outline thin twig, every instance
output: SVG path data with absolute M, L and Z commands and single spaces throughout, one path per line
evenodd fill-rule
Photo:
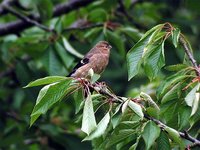
M 200 76 L 200 68 L 198 66 L 196 61 L 193 56 L 191 52 L 192 51 L 187 41 L 183 35 L 181 33 L 179 40 L 183 47 L 185 51 L 185 52 L 187 55 L 193 66 L 196 70 L 197 75 Z

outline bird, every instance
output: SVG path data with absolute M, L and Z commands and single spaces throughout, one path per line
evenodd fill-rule
M 113 47 L 106 41 L 99 41 L 83 58 L 73 69 L 73 71 L 66 77 L 81 78 L 85 78 L 87 79 L 92 77 L 89 77 L 89 73 L 92 69 L 93 73 L 98 74 L 100 75 L 104 70 L 108 64 L 109 60 L 110 53 L 110 49 Z

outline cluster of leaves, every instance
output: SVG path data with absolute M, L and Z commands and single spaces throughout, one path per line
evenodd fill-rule
M 75 100 L 77 113 L 83 108 L 82 119 L 82 125 L 81 130 L 88 135 L 82 140 L 93 140 L 94 148 L 99 149 L 107 149 L 116 147 L 118 149 L 124 149 L 129 147 L 129 149 L 143 149 L 144 144 L 146 149 L 150 149 L 152 147 L 159 149 L 171 149 L 173 143 L 183 149 L 187 146 L 182 140 L 177 129 L 181 130 L 187 127 L 192 128 L 197 119 L 197 118 L 191 116 L 198 116 L 197 111 L 200 97 L 199 88 L 199 81 L 194 68 L 185 63 L 177 65 L 168 66 L 168 70 L 178 71 L 176 73 L 168 77 L 160 86 L 157 91 L 157 102 L 160 106 L 160 107 L 154 102 L 150 96 L 144 93 L 140 93 L 140 97 L 128 98 L 115 96 L 117 95 L 107 97 L 107 95 L 100 92 L 102 89 L 108 93 L 113 94 L 107 87 L 97 86 L 97 92 L 91 93 L 87 84 L 79 84 L 84 81 L 82 81 L 78 84 L 76 79 L 52 76 L 36 80 L 26 86 L 29 87 L 47 84 L 49 84 L 42 88 L 38 96 L 35 106 L 31 115 L 31 126 L 41 114 L 45 114 L 48 109 L 54 104 L 61 100 L 64 96 L 80 90 L 87 94 L 77 93 Z M 172 41 L 175 47 L 179 44 L 180 32 L 178 28 L 173 28 L 169 23 L 165 23 L 156 26 L 146 32 L 127 54 L 129 77 L 130 79 L 137 74 L 143 62 L 145 72 L 150 79 L 153 80 L 165 63 L 164 48 L 164 43 L 167 38 L 172 37 Z M 161 120 L 166 123 L 160 130 L 159 124 L 144 119 L 144 113 Z M 97 125 L 95 116 L 101 107 L 108 109 Z M 144 99 L 145 105 L 144 107 L 138 102 Z M 178 119 L 178 124 L 174 125 L 174 118 Z M 85 99 L 83 101 L 83 95 L 85 95 Z M 154 141 L 157 141 L 157 145 L 155 145 Z M 191 80 L 195 80 L 191 84 Z M 92 84 L 88 80 L 88 84 Z M 189 87 L 191 90 L 187 92 Z M 109 108 L 105 108 L 107 104 Z
M 144 35 L 143 32 L 166 20 L 178 25 L 185 34 L 190 38 L 195 49 L 199 46 L 199 26 L 197 21 L 199 16 L 198 1 L 176 1 L 162 0 L 158 2 L 150 1 L 138 1 L 126 0 L 122 1 L 123 8 L 118 0 L 104 0 L 92 1 L 89 5 L 79 8 L 71 8 L 68 13 L 55 17 L 53 13 L 56 5 L 68 2 L 64 0 L 19 0 L 17 5 L 13 5 L 14 9 L 22 15 L 27 16 L 36 16 L 42 18 L 39 23 L 56 32 L 45 31 L 37 26 L 13 32 L 5 36 L 0 36 L 0 78 L 0 126 L 2 130 L 0 134 L 0 148 L 5 149 L 91 149 L 91 142 L 81 142 L 82 139 L 91 140 L 93 148 L 122 149 L 146 149 L 168 149 L 183 145 L 176 131 L 188 130 L 191 135 L 198 138 L 199 118 L 198 98 L 199 94 L 199 83 L 194 70 L 188 62 L 187 58 L 184 58 L 184 64 L 166 67 L 169 71 L 177 71 L 172 77 L 162 67 L 166 64 L 182 63 L 184 53 L 178 45 L 176 49 L 166 40 L 168 36 L 173 38 L 172 40 L 175 45 L 180 34 L 179 29 L 173 29 L 170 33 L 161 25 L 154 28 Z M 95 44 L 101 40 L 106 40 L 113 45 L 109 65 L 101 78 L 119 95 L 124 95 L 131 98 L 117 97 L 120 103 L 112 103 L 109 98 L 95 92 L 84 96 L 80 83 L 65 77 L 79 59 Z M 35 85 L 45 85 L 39 93 L 37 103 L 34 107 L 36 97 L 39 91 L 38 87 L 22 89 L 28 82 L 45 76 L 51 76 L 36 82 Z M 19 18 L 8 12 L 1 15 L 0 20 L 1 27 L 19 19 Z M 134 77 L 127 83 L 126 53 L 133 45 L 135 50 L 130 50 L 129 54 L 137 52 L 130 61 L 129 78 Z M 164 131 L 152 121 L 146 119 L 145 114 L 160 120 L 166 124 Z M 89 113 L 94 114 L 92 119 L 87 117 Z M 199 56 L 194 50 L 194 55 L 198 60 Z M 114 94 L 110 89 L 106 88 L 110 93 Z M 68 97 L 66 102 L 66 95 L 74 94 Z M 148 80 L 146 74 L 151 81 L 146 84 Z M 32 123 L 40 116 L 36 123 Z M 84 132 L 80 132 L 81 125 Z M 165 51 L 162 49 L 165 42 Z M 141 37 L 139 44 L 135 45 Z M 185 145 L 190 143 L 183 141 Z M 130 63 L 135 62 L 136 66 Z M 72 0 L 68 3 L 76 2 Z M 160 60 L 157 56 L 162 56 Z M 47 111 L 50 107 L 52 111 Z M 29 129 L 30 121 L 32 125 Z

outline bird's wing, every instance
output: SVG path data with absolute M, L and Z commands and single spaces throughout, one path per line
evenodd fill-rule
M 79 61 L 75 67 L 74 67 L 72 71 L 67 77 L 69 77 L 76 72 L 77 69 L 89 63 L 89 58 L 85 57 L 87 58 L 84 58 L 80 61 Z

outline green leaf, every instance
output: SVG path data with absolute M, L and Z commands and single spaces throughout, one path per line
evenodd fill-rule
M 64 45 L 65 49 L 70 53 L 75 56 L 82 59 L 83 57 L 83 55 L 76 51 L 70 44 L 65 37 L 62 37 L 62 38 Z
M 139 30 L 136 29 L 131 27 L 125 27 L 118 29 L 121 31 L 131 38 L 135 41 L 137 41 L 144 35 L 140 33 Z
M 172 128 L 166 126 L 165 128 L 164 126 L 164 130 L 167 131 L 168 135 L 170 136 L 173 141 L 179 145 L 181 150 L 184 150 L 185 145 L 184 144 L 179 134 L 179 132 Z
M 179 41 L 180 34 L 180 30 L 177 28 L 175 28 L 172 32 L 172 40 L 173 44 L 175 47 L 176 49 Z
M 88 20 L 94 22 L 103 22 L 107 20 L 107 13 L 104 9 L 100 8 L 97 8 L 93 10 L 89 13 L 88 18 Z
M 47 20 L 51 18 L 53 14 L 53 5 L 51 1 L 52 0 L 36 0 L 36 4 L 39 12 L 42 19 L 40 20 L 44 21 L 42 20 Z
M 112 134 L 110 138 L 109 137 L 109 141 L 106 147 L 107 149 L 115 144 L 119 143 L 119 142 L 124 140 L 129 137 L 135 134 L 135 130 L 133 129 L 123 129 L 121 130 L 117 133 Z
M 178 122 L 179 130 L 185 129 L 185 128 L 189 126 L 189 122 L 190 116 L 191 111 L 189 107 L 185 106 L 181 106 L 183 107 L 179 107 L 178 112 Z
M 181 83 L 180 82 L 178 83 L 169 90 L 163 97 L 161 101 L 162 104 L 172 100 L 179 97 L 178 92 L 179 91 L 181 90 Z
M 83 104 L 84 100 L 83 102 L 83 92 L 82 88 L 80 89 L 76 92 L 75 92 L 74 96 L 75 106 L 75 114 L 76 114 L 80 111 L 83 106 L 84 102 Z
M 67 80 L 63 80 L 57 83 L 53 83 L 42 88 L 39 93 L 38 96 L 36 103 L 33 110 L 31 114 L 31 117 L 30 126 L 34 123 L 41 114 L 45 114 L 49 108 L 50 109 L 56 102 L 60 101 L 68 92 L 70 90 L 68 89 L 72 80 L 70 79 L 65 79 Z
M 43 85 L 54 83 L 62 80 L 67 79 L 67 77 L 59 76 L 50 76 L 46 77 L 39 79 L 36 80 L 31 82 L 26 86 L 25 87 L 25 88 L 30 87 L 38 86 Z
M 129 107 L 142 119 L 143 119 L 144 115 L 142 111 L 142 109 L 140 105 L 130 100 L 128 104 Z
M 85 103 L 83 111 L 82 125 L 81 130 L 87 134 L 88 135 L 93 131 L 95 130 L 97 126 L 96 123 L 94 112 L 93 105 L 92 101 L 91 94 L 89 93 L 85 101 Z
M 74 58 L 68 54 L 66 50 L 64 48 L 60 43 L 56 42 L 55 45 L 55 49 L 58 54 L 58 55 L 63 63 L 67 69 L 71 66 L 74 60 Z
M 128 149 L 131 150 L 136 150 L 141 137 L 142 136 L 138 136 L 136 142 Z
M 102 119 L 98 124 L 96 130 L 91 133 L 90 135 L 83 139 L 85 140 L 82 141 L 91 140 L 95 138 L 99 137 L 104 134 L 104 133 L 107 128 L 108 124 L 110 120 L 110 118 L 109 111 Z
M 112 122 L 113 129 L 118 125 L 120 121 L 121 115 L 120 109 L 122 108 L 123 103 L 120 104 L 116 107 L 111 119 L 111 124 Z
M 152 41 L 155 36 L 159 33 L 163 26 L 163 24 L 159 24 L 161 25 L 158 25 L 146 32 L 140 40 L 131 48 L 127 54 L 127 59 L 128 75 L 128 80 L 129 80 L 136 75 L 139 71 L 140 67 L 142 63 L 142 57 L 144 57 L 145 53 L 147 50 L 147 48 L 148 44 L 152 44 Z
M 125 51 L 126 53 L 125 48 L 124 42 L 120 36 L 120 35 L 117 34 L 117 33 L 109 31 L 110 30 L 106 30 L 106 37 L 107 37 L 109 42 L 115 47 L 116 47 L 122 57 L 125 56 Z
M 199 90 L 200 84 L 199 82 L 187 95 L 185 98 L 185 101 L 188 106 L 192 107 L 191 117 L 193 115 L 194 115 L 198 108 L 199 102 L 199 97 L 200 99 L 199 93 L 196 92 Z
M 55 50 L 53 46 L 51 44 L 46 50 L 43 56 L 42 57 L 42 64 L 45 68 L 48 71 L 49 75 L 61 75 L 66 74 L 66 70 L 64 70 L 64 68 L 57 56 L 57 53 L 56 55 Z
M 152 49 L 152 52 L 144 62 L 144 66 L 145 72 L 151 81 L 152 80 L 158 75 L 158 74 L 160 70 L 165 64 L 164 48 L 164 40 L 162 43 L 156 46 Z
M 150 149 L 150 148 L 158 137 L 159 137 L 160 133 L 160 129 L 154 122 L 150 121 L 145 125 L 145 126 L 144 130 L 142 134 L 142 136 L 145 142 L 146 146 L 146 148 L 147 150 Z
M 159 99 L 165 95 L 170 89 L 178 83 L 181 82 L 187 78 L 192 77 L 189 75 L 182 75 L 182 74 L 178 72 L 178 73 L 174 75 L 169 77 L 161 84 L 157 90 L 157 95 L 158 99 Z
M 157 140 L 157 149 L 160 150 L 171 150 L 169 139 L 167 135 L 163 130 L 162 132 L 161 130 L 160 135 Z

